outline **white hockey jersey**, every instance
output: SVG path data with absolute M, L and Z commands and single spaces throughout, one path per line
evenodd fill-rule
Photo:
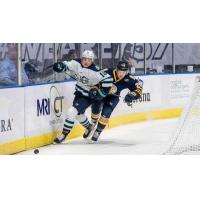
M 65 64 L 66 68 L 66 76 L 69 75 L 75 79 L 77 80 L 76 87 L 75 89 L 83 95 L 88 97 L 88 93 L 91 88 L 99 83 L 101 83 L 101 86 L 104 88 L 108 88 L 112 86 L 113 82 L 113 78 L 103 70 L 99 70 L 96 65 L 93 64 L 93 65 L 88 68 L 84 68 L 81 64 L 81 61 L 77 59 L 77 60 L 68 61 L 64 61 L 63 64 Z

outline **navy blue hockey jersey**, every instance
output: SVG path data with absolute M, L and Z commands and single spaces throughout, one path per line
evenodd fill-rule
M 140 98 L 142 96 L 143 82 L 141 79 L 135 77 L 133 74 L 129 73 L 122 79 L 118 79 L 117 74 L 117 73 L 116 69 L 107 69 L 106 71 L 112 78 L 113 76 L 114 83 L 113 81 L 113 86 L 114 94 L 119 95 L 120 95 L 121 91 L 128 88 L 132 94 L 138 98 Z M 111 92 L 112 94 L 112 91 Z

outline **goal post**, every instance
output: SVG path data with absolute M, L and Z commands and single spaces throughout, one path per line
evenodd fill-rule
M 177 127 L 175 131 L 169 140 L 168 146 L 167 144 L 167 149 L 163 154 L 173 155 L 174 154 L 192 154 L 199 151 L 200 154 L 200 76 L 195 77 L 195 83 L 191 98 L 183 111 L 179 120 L 178 123 Z

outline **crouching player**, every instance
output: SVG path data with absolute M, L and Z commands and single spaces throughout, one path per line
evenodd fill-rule
M 116 69 L 108 69 L 107 72 L 109 75 L 113 77 L 114 81 L 113 86 L 109 95 L 108 95 L 101 101 L 100 105 L 99 102 L 95 102 L 92 106 L 92 113 L 91 117 L 93 124 L 97 123 L 97 127 L 91 139 L 93 141 L 97 141 L 101 133 L 104 129 L 108 123 L 110 117 L 113 111 L 119 102 L 120 95 L 121 91 L 125 89 L 129 89 L 129 91 L 126 95 L 124 99 L 124 102 L 129 106 L 131 106 L 133 101 L 136 100 L 142 96 L 143 82 L 141 79 L 136 79 L 133 75 L 129 73 L 129 70 L 128 63 L 123 61 L 120 61 L 117 66 Z M 88 131 L 87 135 L 84 135 L 85 138 L 90 137 L 88 136 L 92 133 Z

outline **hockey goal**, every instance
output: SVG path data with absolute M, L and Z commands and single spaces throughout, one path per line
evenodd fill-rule
M 165 154 L 192 154 L 199 153 L 200 155 L 200 76 L 195 77 L 195 83 L 192 95 L 190 100 L 187 105 L 183 111 L 178 123 L 178 125 L 175 131 L 170 139 L 169 145 L 166 152 L 162 153 Z

